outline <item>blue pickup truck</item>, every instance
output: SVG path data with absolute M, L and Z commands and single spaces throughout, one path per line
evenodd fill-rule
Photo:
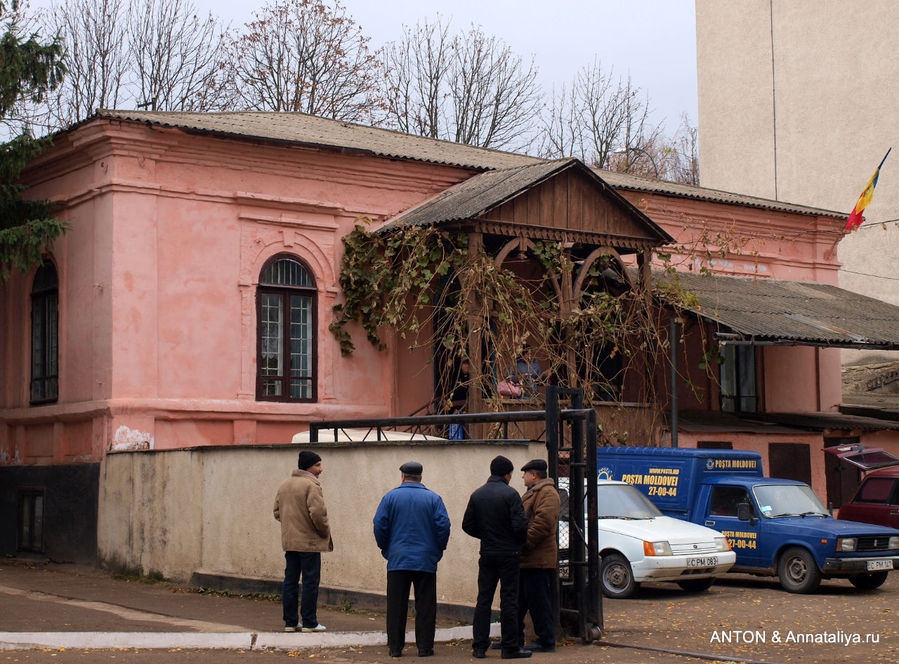
M 778 576 L 783 589 L 797 593 L 814 593 L 823 578 L 843 577 L 860 589 L 875 589 L 885 582 L 889 571 L 899 568 L 899 530 L 870 524 L 833 519 L 808 485 L 797 481 L 764 477 L 761 456 L 755 452 L 728 450 L 638 447 L 600 447 L 597 452 L 598 478 L 623 481 L 640 489 L 665 514 L 718 530 L 726 536 L 737 555 L 735 564 L 729 571 Z

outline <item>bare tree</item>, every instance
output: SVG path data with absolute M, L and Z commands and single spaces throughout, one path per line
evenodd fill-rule
M 278 0 L 254 14 L 255 20 L 247 25 L 244 34 L 233 43 L 232 63 L 237 104 L 250 110 L 295 111 L 332 118 L 355 121 L 368 119 L 377 104 L 377 58 L 369 51 L 368 40 L 359 27 L 337 0 L 329 7 L 324 0 Z
M 227 51 L 226 34 L 219 21 L 210 14 L 205 18 L 200 18 L 191 0 L 145 0 L 132 3 L 129 8 L 127 26 L 130 60 L 134 70 L 137 105 L 152 110 L 177 111 L 207 111 L 219 108 L 225 94 Z
M 630 78 L 615 78 L 612 70 L 604 71 L 598 61 L 580 70 L 569 87 L 563 85 L 557 94 L 554 90 L 552 100 L 544 115 L 540 154 L 549 158 L 574 156 L 594 166 L 630 172 L 644 172 L 648 165 L 654 175 L 661 175 L 648 148 L 660 139 L 662 126 L 652 124 L 648 97 L 632 84 Z
M 700 185 L 698 154 L 698 130 L 696 126 L 690 124 L 688 117 L 685 113 L 681 119 L 681 123 L 670 144 L 668 152 L 668 162 L 666 166 L 666 170 L 669 180 L 696 186 Z
M 514 55 L 509 47 L 495 37 L 489 37 L 479 28 L 473 28 L 467 33 L 456 38 L 454 65 L 450 82 L 453 105 L 453 122 L 456 142 L 484 147 L 503 148 L 521 139 L 539 111 L 540 93 L 536 83 L 537 71 L 533 58 L 526 66 L 520 56 Z
M 57 127 L 65 126 L 87 117 L 98 108 L 116 108 L 129 97 L 126 87 L 129 81 L 125 23 L 126 5 L 124 0 L 67 0 L 51 8 L 44 18 L 46 32 L 61 35 L 65 43 L 67 74 L 57 96 L 49 104 L 50 123 Z
M 387 84 L 385 92 L 386 122 L 402 132 L 434 138 L 447 137 L 447 121 L 444 110 L 445 83 L 452 61 L 452 39 L 448 37 L 449 25 L 438 18 L 434 23 L 419 23 L 414 29 L 404 25 L 404 36 L 401 41 L 387 44 L 382 51 L 382 67 Z
M 697 128 L 689 123 L 687 116 L 683 114 L 680 125 L 672 137 L 667 137 L 657 134 L 641 146 L 634 146 L 630 149 L 624 149 L 615 153 L 609 164 L 609 169 L 644 175 L 668 181 L 698 186 L 699 182 Z
M 486 35 L 481 28 L 474 26 L 466 33 L 449 36 L 449 24 L 439 17 L 418 23 L 415 28 L 405 28 L 403 40 L 386 45 L 382 59 L 383 75 L 387 82 L 385 124 L 407 132 L 483 147 L 500 148 L 522 148 L 527 144 L 533 120 L 539 112 L 541 96 L 536 80 L 538 72 L 533 60 L 526 62 L 498 38 Z
M 540 150 L 541 155 L 549 158 L 567 156 L 575 156 L 588 163 L 592 160 L 586 159 L 585 137 L 578 114 L 579 105 L 574 85 L 568 86 L 562 84 L 559 90 L 553 88 L 549 105 L 542 119 L 543 125 L 540 139 L 541 143 Z

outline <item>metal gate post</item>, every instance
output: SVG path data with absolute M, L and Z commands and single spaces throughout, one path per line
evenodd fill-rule
M 586 432 L 586 471 L 587 481 L 586 494 L 588 547 L 587 592 L 589 597 L 588 606 L 587 627 L 583 637 L 585 641 L 601 640 L 604 627 L 601 581 L 600 575 L 601 565 L 598 520 L 597 473 L 597 442 L 598 432 L 596 410 L 590 409 L 585 422 Z
M 555 385 L 547 385 L 546 389 L 545 430 L 546 444 L 548 456 L 548 476 L 558 480 L 558 459 L 560 443 L 559 436 L 560 411 L 559 396 L 559 388 Z
M 584 431 L 584 422 L 582 418 L 570 419 L 571 442 L 569 491 L 570 490 L 571 505 L 577 507 L 569 511 L 569 546 L 571 566 L 571 574 L 577 599 L 578 619 L 578 631 L 583 640 L 587 641 L 587 626 L 588 596 L 586 561 L 585 494 Z M 579 390 L 570 390 L 571 408 L 579 410 L 583 408 L 583 393 Z M 577 535 L 572 539 L 572 533 Z
M 560 415 L 559 388 L 555 385 L 547 385 L 546 390 L 545 420 L 546 424 L 545 432 L 548 461 L 548 476 L 554 479 L 558 485 L 558 460 L 560 443 L 559 438 Z M 553 629 L 558 640 L 562 635 L 560 615 L 560 583 L 559 568 L 558 564 L 553 567 L 553 579 L 551 587 L 551 608 L 553 619 Z

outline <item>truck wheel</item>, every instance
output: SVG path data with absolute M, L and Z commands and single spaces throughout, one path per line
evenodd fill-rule
M 795 547 L 787 550 L 781 555 L 778 566 L 778 575 L 782 587 L 789 592 L 804 594 L 812 593 L 819 587 L 821 580 L 821 574 L 812 555 L 804 548 Z
M 610 554 L 602 557 L 601 572 L 601 580 L 603 593 L 609 598 L 629 598 L 635 593 L 637 587 L 630 564 L 625 557 L 619 554 Z
M 677 584 L 684 590 L 690 592 L 702 592 L 710 588 L 713 584 L 715 580 L 714 578 L 704 578 L 702 579 L 693 579 L 678 581 Z
M 887 570 L 875 573 L 854 575 L 849 577 L 850 583 L 860 590 L 873 590 L 881 586 L 887 580 L 888 574 Z

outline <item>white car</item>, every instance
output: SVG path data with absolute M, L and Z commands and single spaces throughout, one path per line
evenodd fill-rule
M 624 482 L 597 480 L 597 497 L 599 528 L 599 548 L 601 556 L 601 581 L 604 594 L 612 598 L 626 598 L 632 596 L 642 582 L 671 581 L 690 591 L 702 591 L 711 586 L 717 576 L 723 575 L 734 565 L 736 557 L 727 540 L 719 531 L 685 521 L 665 516 L 636 488 Z M 564 577 L 569 525 L 564 516 L 560 523 L 561 571 Z M 560 478 L 559 489 L 567 491 L 567 478 Z

